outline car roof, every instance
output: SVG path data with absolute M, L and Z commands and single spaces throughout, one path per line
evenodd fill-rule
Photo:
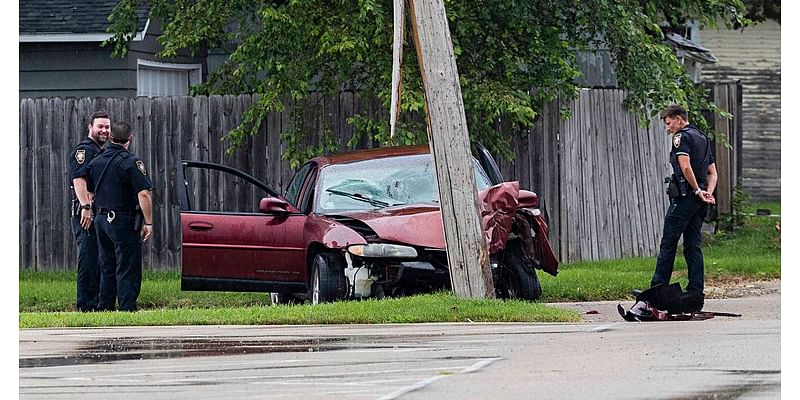
M 400 156 L 413 155 L 430 154 L 430 147 L 427 145 L 419 145 L 415 146 L 406 146 L 384 147 L 369 149 L 359 150 L 331 155 L 315 157 L 311 160 L 321 166 L 325 165 L 340 164 L 344 164 L 359 161 Z

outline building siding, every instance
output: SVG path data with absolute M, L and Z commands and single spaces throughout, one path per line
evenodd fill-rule
M 173 63 L 203 64 L 203 82 L 207 72 L 204 52 L 193 58 L 186 53 L 167 59 L 155 56 L 161 47 L 155 39 L 162 33 L 158 23 L 152 23 L 144 40 L 132 42 L 127 56 L 123 58 L 111 58 L 111 47 L 101 47 L 100 42 L 72 43 L 19 43 L 19 98 L 50 97 L 135 97 L 137 93 L 137 59 Z
M 741 81 L 743 90 L 742 99 L 742 185 L 744 190 L 754 200 L 780 200 L 781 176 L 780 168 L 781 126 L 781 60 L 780 25 L 772 20 L 738 31 L 721 29 L 717 30 L 702 30 L 700 39 L 703 46 L 708 48 L 719 60 L 718 64 L 705 66 L 702 72 L 703 80 L 708 82 L 731 81 Z

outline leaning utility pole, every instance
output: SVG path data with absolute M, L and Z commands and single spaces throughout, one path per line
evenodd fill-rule
M 408 0 L 412 24 L 412 31 L 424 85 L 426 104 L 426 122 L 431 152 L 436 173 L 452 288 L 457 297 L 485 298 L 494 296 L 494 287 L 489 261 L 489 252 L 480 218 L 480 205 L 477 193 L 465 113 L 454 53 L 444 6 L 443 0 Z M 395 68 L 399 69 L 400 53 L 398 47 L 402 48 L 402 9 L 398 14 L 397 7 L 403 5 L 403 0 L 395 0 L 395 41 L 398 41 L 398 26 L 400 33 L 399 42 L 394 45 Z M 399 108 L 399 71 L 395 70 L 393 76 L 393 103 L 391 112 L 396 116 L 390 120 L 393 130 Z

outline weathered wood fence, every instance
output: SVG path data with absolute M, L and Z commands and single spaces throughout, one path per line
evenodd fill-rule
M 545 112 L 531 134 L 515 143 L 519 157 L 513 164 L 501 163 L 508 172 L 505 179 L 520 180 L 522 187 L 530 187 L 541 194 L 550 217 L 551 239 L 562 261 L 595 260 L 628 257 L 652 256 L 656 254 L 665 210 L 668 203 L 664 191 L 663 178 L 670 173 L 668 162 L 670 139 L 660 121 L 653 119 L 649 129 L 638 128 L 635 116 L 627 112 L 621 104 L 625 94 L 618 90 L 582 90 L 578 98 L 571 103 L 572 117 L 563 121 L 554 107 Z
M 339 138 L 342 150 L 354 132 L 345 119 L 355 114 L 380 115 L 385 112 L 377 101 L 366 101 L 351 93 L 344 93 L 336 97 L 312 96 L 300 121 L 290 117 L 288 112 L 270 114 L 259 135 L 250 139 L 230 155 L 225 154 L 228 143 L 224 135 L 241 121 L 243 111 L 255 100 L 252 95 L 160 98 L 41 98 L 20 100 L 20 185 L 19 252 L 20 268 L 47 270 L 75 268 L 75 246 L 69 223 L 68 160 L 70 149 L 87 134 L 85 117 L 98 108 L 107 110 L 114 121 L 128 121 L 135 130 L 131 150 L 143 159 L 154 183 L 154 235 L 144 247 L 144 266 L 156 270 L 173 270 L 179 267 L 181 235 L 176 195 L 176 164 L 179 159 L 193 159 L 220 163 L 247 171 L 281 192 L 293 173 L 281 156 L 284 149 L 278 136 L 283 129 L 291 126 L 315 138 L 328 128 Z M 551 222 L 551 240 L 562 262 L 655 255 L 667 200 L 664 194 L 663 177 L 669 173 L 667 158 L 670 142 L 661 122 L 654 120 L 649 129 L 638 128 L 635 117 L 622 108 L 623 91 L 594 89 L 582 91 L 570 105 L 573 111 L 572 119 L 562 121 L 556 104 L 548 105 L 532 130 L 514 140 L 515 162 L 500 162 L 506 180 L 520 180 L 521 187 L 539 192 Z M 234 202 L 241 193 L 224 188 L 222 195 Z M 362 141 L 361 147 L 372 147 L 372 143 Z

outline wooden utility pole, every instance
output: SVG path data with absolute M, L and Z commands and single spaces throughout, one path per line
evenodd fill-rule
M 479 298 L 494 297 L 494 287 L 489 261 L 489 252 L 480 218 L 477 193 L 465 113 L 454 53 L 444 6 L 443 0 L 408 0 L 412 24 L 412 31 L 425 90 L 427 131 L 438 184 L 441 212 L 443 221 L 452 289 L 458 297 Z

